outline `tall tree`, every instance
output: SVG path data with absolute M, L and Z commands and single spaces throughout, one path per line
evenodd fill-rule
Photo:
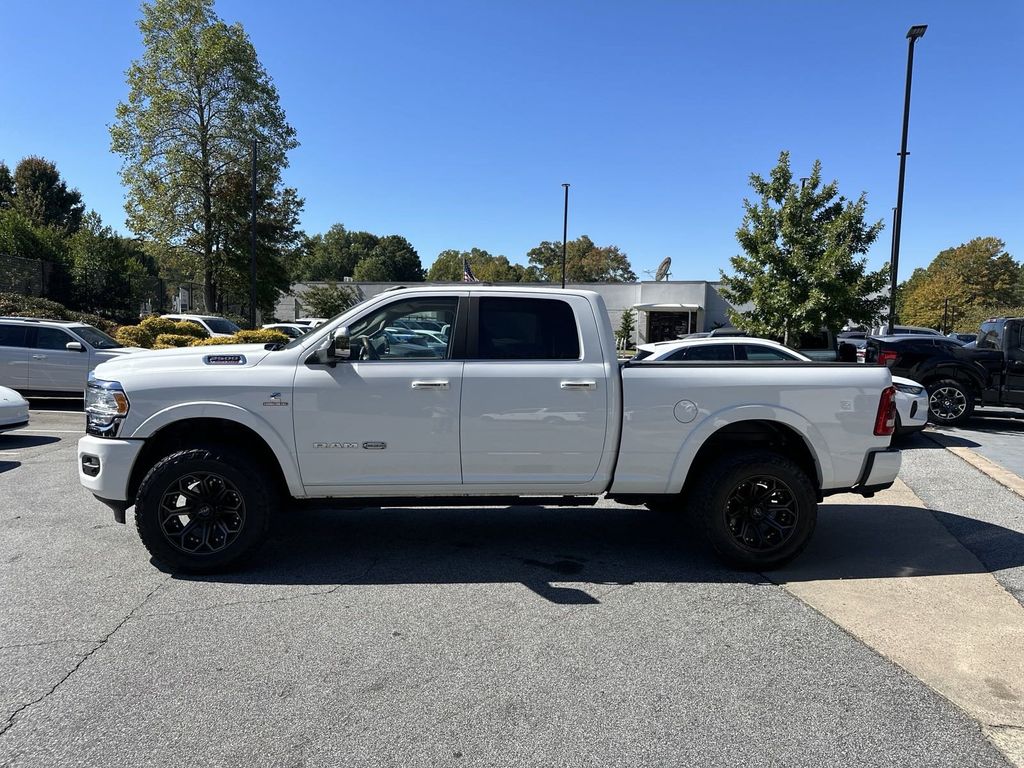
M 627 255 L 616 246 L 598 246 L 586 235 L 582 235 L 579 239 L 567 242 L 565 276 L 567 282 L 635 282 L 637 278 L 632 269 Z M 550 282 L 561 282 L 562 274 L 562 243 L 545 241 L 527 253 L 530 264 L 538 268 L 542 280 Z
M 952 308 L 954 316 L 970 324 L 957 326 L 972 328 L 977 319 L 1024 303 L 1024 270 L 1005 249 L 1005 243 L 996 237 L 979 237 L 958 246 L 941 251 L 926 268 L 918 268 L 900 288 L 898 299 L 901 320 L 908 323 L 938 327 L 947 316 L 947 308 Z
M 258 60 L 255 50 L 241 24 L 228 25 L 215 14 L 213 0 L 155 0 L 143 3 L 139 25 L 145 49 L 141 59 L 132 62 L 127 74 L 129 93 L 127 101 L 117 105 L 116 122 L 111 126 L 112 150 L 124 157 L 120 177 L 129 191 L 125 205 L 130 228 L 163 244 L 185 247 L 198 257 L 207 308 L 217 305 L 218 221 L 226 215 L 221 209 L 232 204 L 215 194 L 228 174 L 245 172 L 253 138 L 258 146 L 258 175 L 264 185 L 280 185 L 280 172 L 287 164 L 287 152 L 297 146 L 294 130 L 287 122 L 272 80 Z
M 374 282 L 387 282 L 394 281 L 417 282 L 423 280 L 423 269 L 417 252 L 404 237 L 397 235 L 390 235 L 381 238 L 365 257 L 361 258 L 354 269 L 354 278 L 359 281 Z
M 722 274 L 724 297 L 736 306 L 752 304 L 750 310 L 728 312 L 735 326 L 755 335 L 781 338 L 788 344 L 798 344 L 799 332 L 816 332 L 824 328 L 837 331 L 848 321 L 871 325 L 888 301 L 878 294 L 885 284 L 888 268 L 868 273 L 864 256 L 882 229 L 882 222 L 865 223 L 866 197 L 863 193 L 853 202 L 839 195 L 837 181 L 821 184 L 821 162 L 816 160 L 806 183 L 799 186 L 793 182 L 788 152 L 783 152 L 767 179 L 752 173 L 749 181 L 759 201 L 743 200 L 745 215 L 736 236 L 744 253 L 731 258 L 733 275 Z
M 257 186 L 256 249 L 256 305 L 264 315 L 271 316 L 281 293 L 287 290 L 291 282 L 287 264 L 301 245 L 304 235 L 298 228 L 303 202 L 292 188 L 275 189 L 273 185 L 266 184 Z M 214 272 L 219 291 L 216 311 L 224 312 L 228 303 L 248 306 L 250 290 L 251 232 L 251 181 L 243 172 L 225 175 L 215 191 L 220 203 L 215 227 L 218 258 Z
M 427 281 L 462 281 L 464 272 L 464 262 L 469 265 L 475 278 L 483 282 L 531 282 L 541 280 L 538 268 L 511 263 L 504 255 L 494 256 L 485 250 L 473 248 L 469 251 L 460 251 L 453 249 L 442 251 L 435 260 L 427 274 Z
M 7 206 L 17 211 L 35 227 L 50 227 L 65 235 L 75 233 L 81 225 L 84 211 L 81 193 L 76 189 L 69 189 L 53 162 L 37 156 L 27 156 L 19 162 L 12 176 L 7 166 L 0 163 L 0 199 L 5 200 Z
M 361 257 L 367 255 L 353 246 L 354 236 L 367 233 L 349 233 L 342 223 L 331 225 L 326 233 L 315 235 L 307 239 L 293 266 L 293 280 L 304 282 L 336 281 L 352 276 L 356 265 Z

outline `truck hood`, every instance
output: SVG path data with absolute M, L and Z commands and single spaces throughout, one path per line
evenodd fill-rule
M 233 344 L 151 350 L 145 350 L 138 353 L 122 355 L 102 363 L 95 370 L 96 379 L 117 380 L 122 375 L 136 371 L 155 372 L 164 370 L 178 372 L 189 370 L 208 370 L 213 367 L 223 370 L 252 368 L 261 362 L 270 352 L 263 344 Z

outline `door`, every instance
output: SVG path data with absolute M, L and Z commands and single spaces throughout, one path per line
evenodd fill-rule
M 1007 321 L 1005 331 L 1007 338 L 1005 357 L 1006 361 L 1006 369 L 1004 399 L 1007 404 L 1019 406 L 1024 406 L 1024 323 L 1017 321 Z
M 27 337 L 28 326 L 21 324 L 0 323 L 0 385 L 19 390 L 27 389 L 29 385 L 29 362 L 31 352 L 29 348 Z
M 308 488 L 352 486 L 388 486 L 391 495 L 403 495 L 403 486 L 460 484 L 459 417 L 464 362 L 457 358 L 454 336 L 445 335 L 438 341 L 404 331 L 395 321 L 418 318 L 431 319 L 455 328 L 460 298 L 456 295 L 402 298 L 370 309 L 366 315 L 351 323 L 352 361 L 340 361 L 334 368 L 308 361 L 299 365 L 294 383 L 293 402 L 296 447 L 303 484 Z
M 60 328 L 48 327 L 39 327 L 34 329 L 35 335 L 30 352 L 29 371 L 30 387 L 34 389 L 83 393 L 86 387 L 89 368 L 89 352 L 81 341 Z M 70 342 L 77 342 L 82 345 L 82 350 L 67 350 L 66 345 Z
M 468 348 L 464 375 L 461 425 L 463 481 L 467 484 L 505 484 L 584 483 L 595 477 L 603 455 L 608 413 L 608 397 L 602 353 L 595 343 L 585 356 L 572 300 L 580 311 L 593 312 L 583 297 L 551 298 L 481 296 L 472 300 Z

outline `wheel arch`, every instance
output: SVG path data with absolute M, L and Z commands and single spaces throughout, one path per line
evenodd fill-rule
M 165 410 L 148 419 L 132 436 L 146 439 L 133 467 L 127 489 L 127 499 L 133 499 L 146 472 L 161 458 L 175 451 L 202 445 L 221 445 L 240 448 L 253 454 L 274 479 L 280 491 L 292 496 L 304 495 L 300 477 L 291 452 L 274 430 L 245 410 L 236 406 L 215 407 L 221 404 L 203 404 L 200 409 L 193 406 L 181 406 Z
M 918 381 L 930 391 L 930 386 L 942 380 L 951 379 L 967 387 L 976 399 L 981 397 L 985 387 L 984 378 L 980 373 L 964 366 L 945 364 L 940 364 L 923 373 Z
M 684 492 L 702 467 L 726 450 L 767 448 L 790 458 L 805 471 L 816 491 L 829 485 L 834 473 L 827 444 L 817 428 L 803 417 L 793 411 L 766 406 L 741 406 L 728 412 L 717 414 L 692 432 L 679 451 L 669 479 L 668 493 Z

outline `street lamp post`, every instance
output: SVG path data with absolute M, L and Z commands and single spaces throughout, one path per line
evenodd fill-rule
M 569 183 L 563 183 L 564 195 L 563 239 L 562 244 L 561 283 L 561 287 L 565 289 L 566 252 L 567 246 L 567 223 L 568 207 Z
M 897 201 L 894 225 L 890 275 L 890 285 L 888 331 L 891 335 L 895 324 L 896 296 L 904 188 L 908 133 L 914 47 L 916 41 L 924 36 L 928 25 L 913 25 L 906 34 L 909 41 L 902 133 Z

